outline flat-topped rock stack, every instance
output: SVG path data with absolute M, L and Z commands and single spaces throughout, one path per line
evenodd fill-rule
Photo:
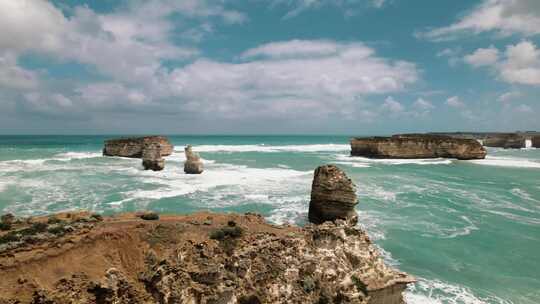
M 125 138 L 106 140 L 104 144 L 103 155 L 106 156 L 114 156 L 132 158 L 142 158 L 144 149 L 146 147 L 151 147 L 153 145 L 158 145 L 162 157 L 171 155 L 174 149 L 174 147 L 166 137 L 162 136 L 147 136 L 145 137 L 139 137 Z
M 198 153 L 194 152 L 191 145 L 189 145 L 184 148 L 185 152 L 186 160 L 184 164 L 184 172 L 187 174 L 201 174 L 203 171 L 203 164 L 201 159 Z
M 479 159 L 484 159 L 486 155 L 486 151 L 478 141 L 474 139 L 456 138 L 442 135 L 422 134 L 402 134 L 389 137 L 373 137 L 355 138 L 351 139 L 351 156 L 360 156 L 374 158 L 389 158 L 408 159 L 431 158 L 454 158 L 462 160 Z
M 358 204 L 356 193 L 356 186 L 349 177 L 340 169 L 334 165 L 325 165 L 319 167 L 315 170 L 311 193 L 311 200 L 309 206 L 309 214 L 308 212 L 309 221 L 316 224 L 320 224 L 326 221 L 334 221 L 340 219 L 345 221 L 353 225 L 357 223 L 358 217 L 354 207 Z

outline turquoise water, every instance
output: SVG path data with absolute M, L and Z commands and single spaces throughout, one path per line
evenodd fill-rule
M 170 136 L 176 152 L 167 158 L 166 169 L 161 172 L 142 171 L 140 160 L 100 156 L 104 136 L 1 136 L 0 141 L 0 212 L 11 212 L 21 215 L 46 214 L 65 210 L 86 209 L 107 213 L 148 209 L 171 213 L 187 213 L 199 210 L 243 212 L 250 211 L 262 213 L 271 222 L 305 224 L 313 169 L 320 164 L 335 163 L 345 170 L 358 186 L 360 222 L 380 247 L 387 261 L 418 277 L 420 281 L 408 290 L 406 296 L 409 303 L 540 303 L 540 149 L 504 150 L 490 148 L 488 159 L 479 161 L 436 160 L 373 160 L 349 157 L 348 136 Z M 206 171 L 201 175 L 183 175 L 183 146 L 191 143 L 204 159 Z

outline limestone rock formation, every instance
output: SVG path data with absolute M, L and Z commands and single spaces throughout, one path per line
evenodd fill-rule
M 201 174 L 203 171 L 203 164 L 200 157 L 198 153 L 192 151 L 192 147 L 193 146 L 189 145 L 185 147 L 185 152 L 186 160 L 184 164 L 184 172 L 188 174 Z
M 532 147 L 536 148 L 540 148 L 540 136 L 535 136 L 531 138 L 531 141 Z
M 508 149 L 516 149 L 525 148 L 526 137 L 520 134 L 514 133 L 499 133 L 501 134 L 496 134 L 486 137 L 483 141 L 483 145 L 489 147 L 498 147 Z
M 486 155 L 486 151 L 478 141 L 474 139 L 456 138 L 441 135 L 421 134 L 409 134 L 407 135 L 394 135 L 390 137 L 375 137 L 355 138 L 351 139 L 351 156 L 361 156 L 373 158 L 399 158 L 404 159 L 427 158 L 454 158 L 462 160 L 477 159 L 484 159 Z
M 309 221 L 316 224 L 320 224 L 326 221 L 334 221 L 338 219 L 345 220 L 351 224 L 356 224 L 358 218 L 355 209 L 355 205 L 357 204 L 356 187 L 343 171 L 334 165 L 325 165 L 319 167 L 315 170 L 311 193 L 311 198 L 308 215 Z
M 402 292 L 415 279 L 386 265 L 366 233 L 339 220 L 318 225 L 308 225 L 303 227 L 268 225 L 261 216 L 253 214 L 238 215 L 230 214 L 199 213 L 185 216 L 163 216 L 157 221 L 147 222 L 132 214 L 104 217 L 102 222 L 94 222 L 91 228 L 82 227 L 39 243 L 26 243 L 24 248 L 9 248 L 0 253 L 0 303 L 189 303 L 198 304 L 221 303 L 239 304 L 250 303 L 337 303 L 374 304 L 404 304 Z M 211 237 L 221 230 L 240 232 L 225 234 L 220 238 Z M 75 217 L 63 216 L 66 222 Z M 200 223 L 211 220 L 206 226 Z
M 157 143 L 148 143 L 144 145 L 142 153 L 142 163 L 145 170 L 159 171 L 163 170 L 165 165 L 165 161 L 162 156 L 161 150 L 161 146 Z
M 165 136 L 148 136 L 146 137 L 125 138 L 106 140 L 103 151 L 103 156 L 115 156 L 133 158 L 142 158 L 144 147 L 153 144 L 160 146 L 160 152 L 162 157 L 172 154 L 174 147 Z

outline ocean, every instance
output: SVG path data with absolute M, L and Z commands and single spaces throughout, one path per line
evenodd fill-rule
M 344 169 L 357 185 L 359 222 L 379 247 L 387 262 L 417 277 L 419 281 L 406 292 L 407 303 L 540 303 L 540 149 L 503 150 L 489 148 L 487 160 L 463 161 L 442 159 L 420 160 L 376 160 L 349 156 L 348 136 L 169 136 L 175 147 L 175 153 L 166 159 L 166 169 L 160 172 L 142 171 L 141 160 L 101 156 L 103 140 L 117 136 L 0 136 L 0 213 L 10 212 L 20 216 L 43 215 L 61 211 L 84 209 L 106 214 L 146 209 L 166 213 L 189 213 L 201 210 L 221 212 L 258 212 L 274 223 L 291 223 L 301 225 L 306 223 L 313 170 L 319 165 L 333 163 Z M 201 175 L 184 175 L 183 170 L 183 146 L 191 143 L 204 160 L 205 172 Z

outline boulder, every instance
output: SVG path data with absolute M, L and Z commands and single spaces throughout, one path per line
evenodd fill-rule
M 356 195 L 356 188 L 354 184 L 341 169 L 333 165 L 325 165 L 317 168 L 314 173 L 314 177 L 312 185 L 311 198 L 308 215 L 309 221 L 316 224 L 320 224 L 326 221 L 334 221 L 339 219 L 344 220 L 351 224 L 356 224 L 357 220 L 357 214 L 354 207 L 358 203 Z
M 125 138 L 106 140 L 104 145 L 103 154 L 105 156 L 115 156 L 133 158 L 142 158 L 144 147 L 152 144 L 160 146 L 160 152 L 162 157 L 172 154 L 174 147 L 166 137 L 162 136 L 148 136 L 146 137 L 141 137 Z
M 484 159 L 486 155 L 486 151 L 478 141 L 474 139 L 458 138 L 443 135 L 421 134 L 404 134 L 402 135 L 394 135 L 390 137 L 375 137 L 355 138 L 351 139 L 351 156 L 361 156 L 373 158 L 397 158 L 406 159 L 429 158 L 454 158 L 462 160 L 477 159 Z
M 192 147 L 193 146 L 189 145 L 185 147 L 185 152 L 186 160 L 184 164 L 184 172 L 187 174 L 201 174 L 203 171 L 203 164 L 198 153 L 192 151 Z
M 145 170 L 159 171 L 163 170 L 165 165 L 165 161 L 162 157 L 161 150 L 161 145 L 154 143 L 144 145 L 142 156 L 143 160 L 142 163 Z

